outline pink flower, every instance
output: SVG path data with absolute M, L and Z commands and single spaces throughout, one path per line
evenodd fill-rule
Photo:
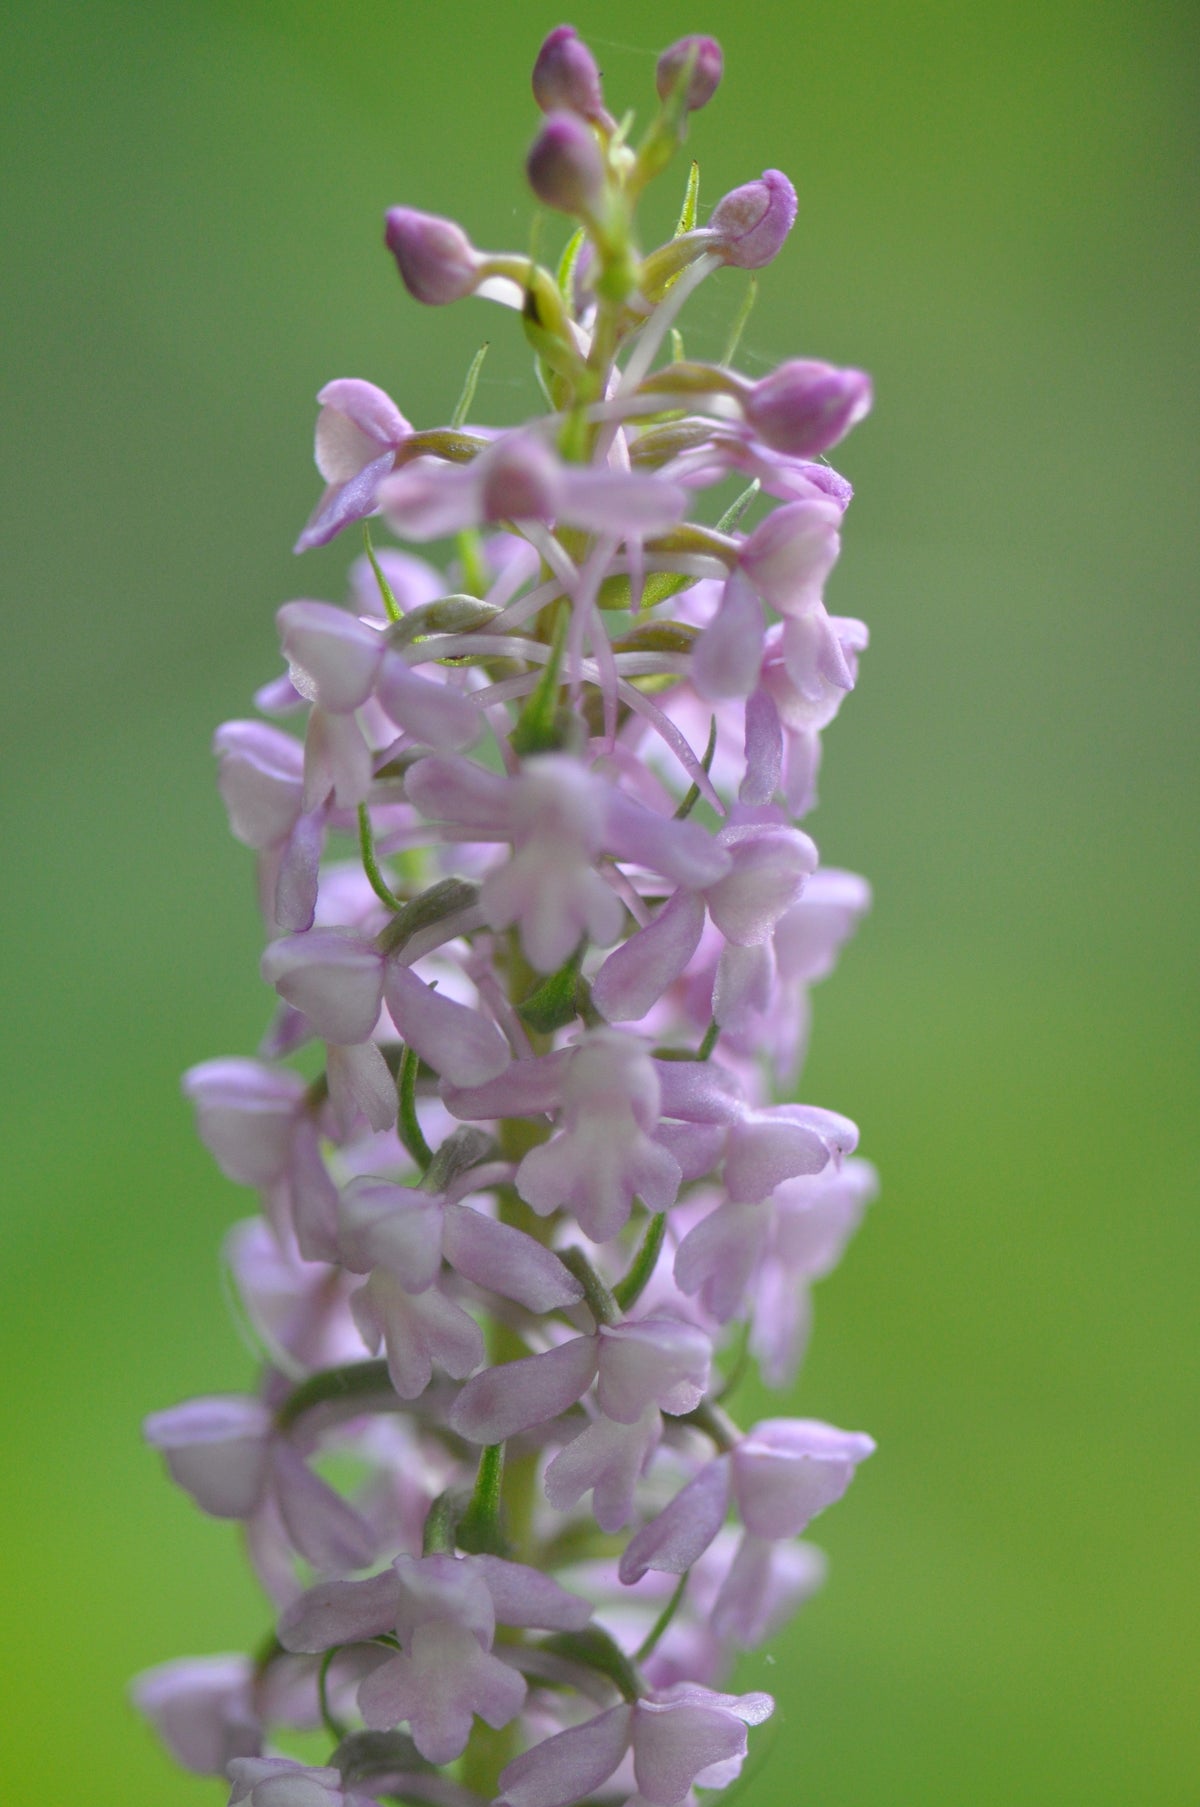
M 722 1786 L 736 1774 L 747 1749 L 746 1726 L 760 1724 L 772 1713 L 775 1704 L 768 1694 L 722 1695 L 702 1687 L 680 1685 L 615 1708 L 581 1725 L 544 1741 L 508 1765 L 501 1775 L 498 1807 L 563 1807 L 597 1790 L 618 1769 L 627 1752 L 631 1752 L 639 1795 L 654 1807 L 677 1807 L 694 1784 Z
M 394 464 L 395 454 L 411 433 L 411 427 L 388 396 L 374 385 L 358 379 L 340 379 L 325 385 L 316 397 L 322 408 L 316 425 L 315 462 L 327 488 L 294 547 L 298 553 L 326 543 L 345 526 L 375 512 L 377 485 Z
M 594 1031 L 572 1054 L 562 1081 L 561 1127 L 556 1135 L 527 1154 L 518 1168 L 516 1185 L 523 1199 L 541 1216 L 567 1203 L 591 1241 L 602 1242 L 617 1234 L 627 1221 L 635 1197 L 640 1197 L 651 1211 L 663 1210 L 675 1199 L 681 1172 L 673 1156 L 650 1136 L 658 1120 L 659 1090 L 654 1068 L 642 1044 L 616 1032 Z
M 286 1649 L 316 1651 L 389 1632 L 399 1640 L 399 1652 L 371 1670 L 359 1687 L 359 1704 L 368 1727 L 383 1729 L 407 1721 L 419 1752 L 437 1765 L 454 1761 L 466 1746 L 475 1713 L 498 1730 L 520 1712 L 527 1689 L 520 1675 L 492 1654 L 497 1619 L 510 1626 L 579 1630 L 591 1616 L 589 1606 L 534 1570 L 493 1557 L 432 1555 L 419 1559 L 401 1556 L 388 1570 L 361 1582 L 331 1582 L 309 1591 L 283 1615 L 278 1631 Z

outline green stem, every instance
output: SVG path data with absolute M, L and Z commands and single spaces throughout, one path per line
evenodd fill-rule
M 670 1625 L 682 1601 L 688 1582 L 690 1571 L 685 1570 L 671 1596 L 643 1641 L 635 1653 L 634 1662 L 640 1664 L 652 1653 Z
M 707 775 L 710 771 L 716 748 L 717 734 L 717 720 L 715 713 L 711 718 L 709 735 L 700 764 Z M 701 793 L 698 786 L 693 783 L 674 813 L 674 819 L 681 820 L 686 819 L 699 801 Z
M 721 1453 L 726 1453 L 735 1448 L 742 1437 L 742 1432 L 725 1411 L 711 1400 L 703 1400 L 701 1404 L 688 1413 L 678 1415 L 678 1422 L 692 1425 L 707 1435 Z
M 318 1673 L 318 1695 L 321 1717 L 327 1731 L 336 1744 L 340 1744 L 347 1735 L 348 1729 L 331 1711 L 328 1700 L 328 1673 L 334 1657 L 339 1653 L 342 1646 L 336 1645 L 325 1653 Z
M 378 864 L 368 809 L 366 803 L 360 803 L 357 809 L 360 852 L 363 868 L 374 893 L 391 911 L 399 911 L 403 906 L 403 901 L 394 894 L 388 885 Z
M 434 1153 L 426 1141 L 417 1117 L 415 1105 L 415 1087 L 419 1058 L 409 1046 L 405 1045 L 401 1056 L 397 1079 L 398 1109 L 398 1133 L 404 1147 L 423 1174 L 434 1159 Z
M 349 1364 L 318 1371 L 296 1386 L 277 1409 L 275 1416 L 276 1427 L 285 1433 L 307 1412 L 322 1404 L 334 1402 L 357 1402 L 372 1396 L 385 1395 L 395 1400 L 386 1360 L 381 1359 Z
M 640 1246 L 626 1274 L 613 1288 L 612 1297 L 622 1312 L 627 1312 L 642 1294 L 655 1268 L 664 1241 L 666 1225 L 666 1213 L 658 1213 L 650 1219 Z
M 580 1281 L 584 1289 L 585 1300 L 597 1325 L 616 1323 L 619 1315 L 616 1299 L 581 1248 L 574 1246 L 560 1252 L 560 1258 L 569 1271 Z
M 402 612 L 378 562 L 373 545 L 368 522 L 364 520 L 362 524 L 366 554 L 375 577 L 388 619 L 392 622 L 400 621 Z

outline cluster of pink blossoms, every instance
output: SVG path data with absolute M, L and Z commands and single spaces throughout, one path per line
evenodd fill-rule
M 209 1060 L 185 1077 L 201 1136 L 224 1175 L 259 1192 L 263 1213 L 231 1233 L 227 1265 L 264 1361 L 255 1393 L 197 1399 L 151 1416 L 145 1435 L 204 1512 L 239 1522 L 277 1623 L 258 1652 L 169 1663 L 138 1678 L 134 1698 L 182 1765 L 232 1780 L 231 1802 L 258 1807 L 334 1807 L 396 1799 L 455 1807 L 567 1807 L 583 1801 L 672 1807 L 735 1777 L 771 1697 L 723 1692 L 735 1656 L 768 1638 L 821 1581 L 823 1558 L 797 1535 L 846 1490 L 871 1438 L 808 1419 L 771 1418 L 741 1429 L 723 1404 L 750 1360 L 777 1387 L 793 1379 L 807 1338 L 809 1286 L 833 1267 L 875 1187 L 849 1120 L 791 1102 L 807 1038 L 808 998 L 869 901 L 863 879 L 824 867 L 796 820 L 813 806 L 821 734 L 851 686 L 867 630 L 823 605 L 850 488 L 820 458 L 870 406 L 862 373 L 796 360 L 757 380 L 685 357 L 675 322 L 688 295 L 714 270 L 767 265 L 793 225 L 796 195 L 777 170 L 726 194 L 698 226 L 694 165 L 676 236 L 645 256 L 636 245 L 634 206 L 719 84 L 722 54 L 711 38 L 684 38 L 658 60 L 659 110 L 638 147 L 606 110 L 592 53 L 567 26 L 541 46 L 532 85 L 545 119 L 527 161 L 535 196 L 577 223 L 556 276 L 524 256 L 480 252 L 453 222 L 402 208 L 387 215 L 386 242 L 413 297 L 434 305 L 476 294 L 514 307 L 532 347 L 549 411 L 513 431 L 466 425 L 477 364 L 450 426 L 415 429 L 380 388 L 347 378 L 321 391 L 315 456 L 327 486 L 298 549 L 376 515 L 407 543 L 451 540 L 448 575 L 409 551 L 371 546 L 352 567 L 350 607 L 293 600 L 277 616 L 287 671 L 256 696 L 261 716 L 218 729 L 219 784 L 236 838 L 256 850 L 275 1012 L 257 1058 Z M 280 1755 L 274 1736 L 325 1727 L 334 1747 L 324 1768 Z M 741 492 L 714 525 L 688 518 L 707 490 L 731 482 Z

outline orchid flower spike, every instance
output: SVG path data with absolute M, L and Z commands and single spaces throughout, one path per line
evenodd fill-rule
M 719 89 L 724 60 L 712 37 L 688 34 L 661 53 L 642 135 L 608 114 L 595 57 L 571 25 L 557 26 L 537 51 L 528 186 L 567 240 L 557 277 L 523 252 L 479 251 L 455 221 L 400 205 L 386 214 L 385 241 L 409 295 L 430 307 L 476 297 L 509 306 L 534 358 L 535 396 L 519 425 L 472 425 L 481 359 L 445 378 L 446 420 L 416 428 L 373 380 L 340 377 L 319 390 L 314 457 L 324 487 L 296 545 L 302 552 L 357 528 L 348 594 L 334 601 L 303 595 L 277 610 L 281 663 L 248 714 L 216 730 L 217 782 L 233 836 L 253 854 L 263 923 L 263 1035 L 256 1054 L 201 1060 L 183 1080 L 199 1136 L 225 1181 L 251 1190 L 262 1213 L 230 1232 L 224 1258 L 261 1366 L 244 1391 L 191 1399 L 149 1415 L 144 1438 L 202 1513 L 238 1522 L 268 1603 L 254 1650 L 159 1664 L 134 1683 L 133 1701 L 179 1765 L 227 1780 L 231 1807 L 368 1807 L 395 1798 L 449 1807 L 568 1807 L 585 1798 L 677 1807 L 734 1782 L 773 1698 L 727 1691 L 734 1658 L 770 1639 L 821 1583 L 825 1559 L 798 1536 L 845 1495 L 874 1446 L 868 1434 L 781 1415 L 741 1428 L 725 1407 L 746 1363 L 770 1386 L 790 1383 L 811 1336 L 811 1291 L 834 1269 L 877 1188 L 853 1123 L 834 1109 L 797 1101 L 813 986 L 826 978 L 870 903 L 866 880 L 828 866 L 796 819 L 813 806 L 822 735 L 854 687 L 867 629 L 827 607 L 851 488 L 820 459 L 870 408 L 869 378 L 805 356 L 755 375 L 660 354 L 692 290 L 719 267 L 765 269 L 793 229 L 797 195 L 777 169 L 731 190 L 699 224 L 692 187 L 679 236 L 643 256 L 637 207 Z M 704 489 L 735 474 L 750 486 L 717 526 L 701 507 Z M 301 1731 L 309 1761 L 278 1754 Z

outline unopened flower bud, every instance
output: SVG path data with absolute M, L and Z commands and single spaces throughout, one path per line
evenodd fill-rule
M 550 115 L 530 150 L 526 166 L 528 179 L 537 197 L 545 204 L 561 211 L 584 217 L 595 214 L 603 203 L 605 188 L 605 164 L 593 131 L 571 112 L 558 111 Z
M 819 361 L 791 360 L 748 389 L 742 402 L 746 420 L 759 439 L 772 449 L 799 458 L 814 458 L 836 443 L 869 411 L 873 394 L 869 377 L 856 369 L 840 369 Z
M 684 111 L 701 109 L 712 97 L 721 81 L 723 70 L 723 55 L 719 44 L 712 37 L 690 34 L 668 47 L 659 57 L 656 68 L 656 88 L 661 100 L 666 101 L 687 72 L 687 85 L 683 100 Z
M 402 280 L 415 299 L 432 306 L 459 300 L 472 293 L 476 287 L 480 259 L 462 229 L 452 220 L 403 207 L 390 208 L 385 217 L 385 241 L 396 260 Z
M 562 25 L 551 31 L 542 44 L 532 72 L 532 84 L 535 101 L 543 111 L 549 113 L 562 109 L 599 121 L 606 118 L 598 68 L 592 54 L 570 25 Z
M 745 184 L 725 195 L 717 204 L 710 219 L 708 231 L 717 242 L 711 246 L 728 264 L 750 269 L 762 268 L 776 256 L 796 218 L 797 197 L 790 180 L 779 170 L 767 170 L 759 180 Z

